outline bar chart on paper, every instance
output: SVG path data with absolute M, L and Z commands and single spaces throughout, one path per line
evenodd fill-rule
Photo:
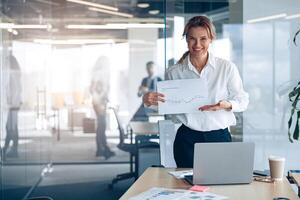
M 197 109 L 201 106 L 209 104 L 207 84 L 205 80 L 198 78 L 200 79 L 188 79 L 174 80 L 162 81 L 157 83 L 157 91 L 165 95 L 165 102 L 159 102 L 158 106 L 158 110 L 159 114 L 169 114 L 192 113 L 197 113 L 201 112 Z

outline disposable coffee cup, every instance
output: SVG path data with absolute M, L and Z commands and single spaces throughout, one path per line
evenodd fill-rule
M 279 181 L 283 179 L 284 169 L 285 162 L 285 158 L 284 157 L 274 156 L 270 156 L 269 159 L 269 163 L 271 179 L 274 181 Z

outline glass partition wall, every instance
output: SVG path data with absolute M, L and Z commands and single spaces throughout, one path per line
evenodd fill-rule
M 0 76 L 1 86 L 1 102 L 0 106 L 1 112 L 1 130 L 0 134 L 1 148 L 1 199 L 21 199 L 27 196 L 31 188 L 41 181 L 42 177 L 42 172 L 46 170 L 48 165 L 51 161 L 51 132 L 46 129 L 46 126 L 42 127 L 38 121 L 38 91 L 42 89 L 46 86 L 46 74 L 47 74 L 45 62 L 48 58 L 50 48 L 47 48 L 37 43 L 33 42 L 33 37 L 38 37 L 42 35 L 50 38 L 52 34 L 49 30 L 50 26 L 44 18 L 51 18 L 51 6 L 45 5 L 43 9 L 43 14 L 38 15 L 38 11 L 34 11 L 28 12 L 30 5 L 20 1 L 1 1 L 1 18 L 0 22 L 1 54 L 1 72 Z M 46 111 L 43 118 L 46 119 Z
M 165 69 L 177 62 L 187 48 L 185 40 L 182 36 L 185 23 L 192 17 L 198 15 L 206 15 L 211 18 L 216 27 L 217 38 L 209 49 L 217 56 L 235 62 L 243 80 L 244 86 L 250 97 L 249 109 L 242 113 L 236 113 L 237 125 L 230 128 L 234 141 L 251 141 L 256 143 L 255 158 L 255 169 L 268 169 L 268 155 L 277 155 L 286 157 L 286 170 L 299 168 L 299 142 L 289 143 L 287 126 L 291 105 L 288 99 L 288 94 L 300 79 L 299 57 L 300 47 L 293 44 L 293 36 L 300 27 L 299 18 L 300 9 L 296 2 L 291 0 L 282 2 L 269 0 L 258 1 L 244 0 L 194 0 L 128 1 L 122 0 L 112 1 L 104 0 L 84 1 L 91 3 L 87 4 L 81 1 L 61 0 L 6 0 L 1 2 L 1 15 L 0 30 L 1 54 L 0 58 L 1 104 L 1 199 L 9 199 L 10 189 L 18 189 L 17 198 L 21 199 L 40 179 L 42 170 L 49 164 L 127 163 L 129 159 L 128 154 L 117 148 L 119 134 L 114 114 L 110 108 L 115 107 L 125 129 L 130 121 L 139 118 L 139 111 L 142 101 L 137 94 L 143 78 L 147 76 L 146 63 L 152 60 L 155 64 L 155 74 L 163 78 Z M 106 80 L 109 87 L 107 98 L 106 123 L 107 145 L 116 155 L 109 157 L 97 156 L 97 118 L 93 105 L 93 97 L 91 93 L 91 87 L 95 69 L 104 56 L 109 62 L 107 76 L 98 76 Z M 11 133 L 10 146 L 4 147 L 8 137 L 7 124 L 13 125 L 18 124 L 18 140 L 15 133 Z M 17 155 L 14 151 L 13 140 L 17 140 Z M 17 106 L 12 105 L 12 99 L 19 99 Z
M 143 78 L 148 76 L 145 63 L 154 62 L 154 75 L 163 77 L 165 68 L 164 43 L 164 1 L 155 1 L 147 5 L 143 2 L 119 0 L 115 1 L 103 0 L 88 1 L 56 0 L 2 0 L 1 5 L 1 19 L 0 23 L 1 43 L 1 162 L 1 199 L 18 199 L 22 199 L 30 189 L 41 180 L 41 173 L 45 172 L 45 167 L 58 164 L 129 164 L 129 154 L 116 148 L 119 141 L 119 132 L 115 116 L 111 108 L 115 108 L 125 130 L 130 120 L 134 119 L 142 103 L 141 98 L 137 94 Z M 95 112 L 94 98 L 92 86 L 94 80 L 99 81 L 107 87 L 105 120 L 106 126 L 106 143 L 112 153 L 108 154 L 98 154 L 97 149 L 99 119 Z M 8 100 L 18 98 L 18 104 L 13 113 L 13 118 L 9 117 L 9 112 L 13 106 Z M 6 128 L 8 120 L 17 127 L 18 133 L 11 133 Z M 17 137 L 16 142 L 12 138 L 8 145 L 4 145 L 9 137 Z M 16 73 L 12 73 L 10 68 L 17 68 Z M 103 142 L 105 136 L 101 137 L 99 142 Z
M 230 128 L 234 141 L 248 141 L 256 143 L 255 156 L 255 169 L 268 169 L 268 158 L 271 154 L 286 157 L 286 170 L 299 168 L 300 164 L 298 153 L 300 149 L 299 143 L 296 139 L 293 144 L 289 141 L 288 130 L 288 121 L 290 116 L 291 106 L 288 95 L 300 80 L 299 55 L 300 50 L 299 45 L 300 38 L 295 38 L 298 42 L 298 46 L 293 43 L 293 39 L 296 32 L 300 29 L 299 16 L 300 10 L 295 1 L 285 1 L 285 2 L 266 0 L 261 1 L 243 0 L 205 1 L 166 1 L 166 20 L 167 24 L 166 33 L 166 59 L 173 63 L 177 61 L 186 49 L 184 38 L 182 38 L 183 27 L 187 20 L 196 15 L 205 15 L 211 18 L 216 28 L 217 38 L 211 46 L 210 51 L 219 57 L 230 60 L 236 64 L 243 80 L 244 86 L 250 97 L 250 103 L 247 111 L 240 113 L 235 113 L 237 120 L 237 125 Z M 296 117 L 293 116 L 292 131 L 296 128 Z
M 130 121 L 141 104 L 141 99 L 137 94 L 142 78 L 147 76 L 146 63 L 152 60 L 155 64 L 155 74 L 164 77 L 164 20 L 163 1 L 156 1 L 157 3 L 144 8 L 138 4 L 132 5 L 121 0 L 113 4 L 109 1 L 95 1 L 95 4 L 85 4 L 81 2 L 48 0 L 42 1 L 22 1 L 15 0 L 2 2 L 1 30 L 3 35 L 3 49 L 11 53 L 19 64 L 21 71 L 21 108 L 18 114 L 20 138 L 29 137 L 23 144 L 35 156 L 26 156 L 26 160 L 41 162 L 39 155 L 43 153 L 48 156 L 42 158 L 46 163 L 50 160 L 54 162 L 99 161 L 103 160 L 95 157 L 96 148 L 95 135 L 97 123 L 95 113 L 92 105 L 91 84 L 94 73 L 94 69 L 100 57 L 106 57 L 109 61 L 108 72 L 109 78 L 108 83 L 109 87 L 107 107 L 116 107 L 124 125 Z M 118 135 L 117 126 L 111 110 L 107 108 L 107 134 L 113 149 L 118 142 Z M 24 157 L 21 153 L 17 159 L 9 158 L 4 162 L 21 162 Z M 4 143 L 6 136 L 4 129 L 2 139 Z M 100 7 L 104 5 L 108 5 L 103 12 Z M 43 151 L 34 150 L 43 146 Z M 109 161 L 119 160 L 116 156 Z M 3 120 L 2 129 L 6 126 Z M 6 108 L 5 101 L 2 108 Z M 5 89 L 4 82 L 1 88 Z M 2 54 L 3 60 L 6 54 Z M 8 117 L 3 116 L 4 121 Z
M 299 142 L 290 143 L 288 137 L 288 120 L 290 116 L 291 106 L 288 95 L 298 83 L 300 79 L 299 57 L 300 48 L 293 43 L 293 39 L 296 32 L 300 28 L 299 17 L 300 9 L 294 1 L 276 2 L 266 0 L 262 1 L 257 1 L 255 5 L 252 1 L 244 0 L 243 11 L 243 18 L 244 22 L 243 29 L 243 75 L 246 89 L 249 92 L 251 104 L 249 106 L 248 111 L 244 113 L 244 126 L 243 128 L 245 141 L 254 141 L 256 144 L 255 164 L 256 168 L 268 168 L 267 157 L 271 155 L 279 155 L 286 158 L 286 170 L 293 169 L 298 169 L 300 164 L 298 153 L 300 149 Z M 292 130 L 295 128 L 295 124 L 293 119 Z

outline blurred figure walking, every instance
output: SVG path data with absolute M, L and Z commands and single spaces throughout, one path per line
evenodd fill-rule
M 93 107 L 97 117 L 97 121 L 96 142 L 97 148 L 96 155 L 97 157 L 102 156 L 107 159 L 115 155 L 113 151 L 112 152 L 107 144 L 107 139 L 105 131 L 106 131 L 106 113 L 108 98 L 109 88 L 110 72 L 109 74 L 110 63 L 108 57 L 102 56 L 98 58 L 92 72 L 92 79 L 90 87 L 90 91 L 92 98 Z

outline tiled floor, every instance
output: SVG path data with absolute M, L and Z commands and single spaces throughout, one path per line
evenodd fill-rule
M 51 137 L 47 134 L 43 135 L 43 134 L 38 135 L 35 130 L 31 131 L 26 131 L 26 133 L 23 133 L 19 140 L 19 154 L 18 158 L 7 158 L 6 163 L 28 163 L 63 162 L 115 162 L 122 161 L 124 162 L 129 160 L 129 156 L 128 153 L 119 150 L 116 146 L 120 140 L 116 137 L 108 138 L 108 143 L 112 150 L 116 152 L 116 156 L 109 158 L 111 159 L 106 160 L 102 157 L 96 157 L 95 155 L 96 149 L 95 134 L 88 134 L 77 131 L 73 133 L 70 131 L 61 131 L 60 141 L 58 141 L 55 135 Z
M 130 186 L 134 180 L 130 179 L 119 182 L 115 185 L 113 189 L 108 189 L 108 185 L 111 181 L 113 177 L 120 173 L 128 172 L 128 165 L 123 164 L 113 165 L 101 165 L 54 165 L 52 173 L 48 174 L 34 191 L 30 196 L 50 196 L 56 200 L 64 200 L 68 199 L 83 200 L 89 199 L 90 200 L 99 199 L 107 200 L 118 199 Z M 2 192 L 3 200 L 21 199 L 26 193 L 29 187 L 36 182 L 37 176 L 36 176 L 41 166 L 4 166 L 3 171 L 4 176 L 2 178 L 7 184 Z
M 112 165 L 104 163 L 121 162 L 125 162 L 129 161 L 129 154 L 119 150 L 116 146 L 120 140 L 114 136 L 108 139 L 108 143 L 112 150 L 116 152 L 116 156 L 110 158 L 106 160 L 102 157 L 95 157 L 96 147 L 95 134 L 87 134 L 77 131 L 73 133 L 70 131 L 62 131 L 60 140 L 58 142 L 56 137 L 45 131 L 40 132 L 28 130 L 20 134 L 19 145 L 19 156 L 16 158 L 7 158 L 4 164 L 1 168 L 1 189 L 6 189 L 1 191 L 0 195 L 3 200 L 21 199 L 29 189 L 33 185 L 37 182 L 46 163 L 52 162 L 55 163 L 70 163 L 67 165 L 54 165 L 53 172 L 45 177 L 33 194 L 34 196 L 47 195 L 52 196 L 55 200 L 60 199 L 118 199 L 128 188 L 132 184 L 133 180 L 123 181 L 116 185 L 115 189 L 111 191 L 106 188 L 116 174 L 127 172 L 129 171 L 129 164 L 114 164 Z M 103 163 L 101 164 L 89 164 L 81 165 L 72 163 L 81 163 Z

